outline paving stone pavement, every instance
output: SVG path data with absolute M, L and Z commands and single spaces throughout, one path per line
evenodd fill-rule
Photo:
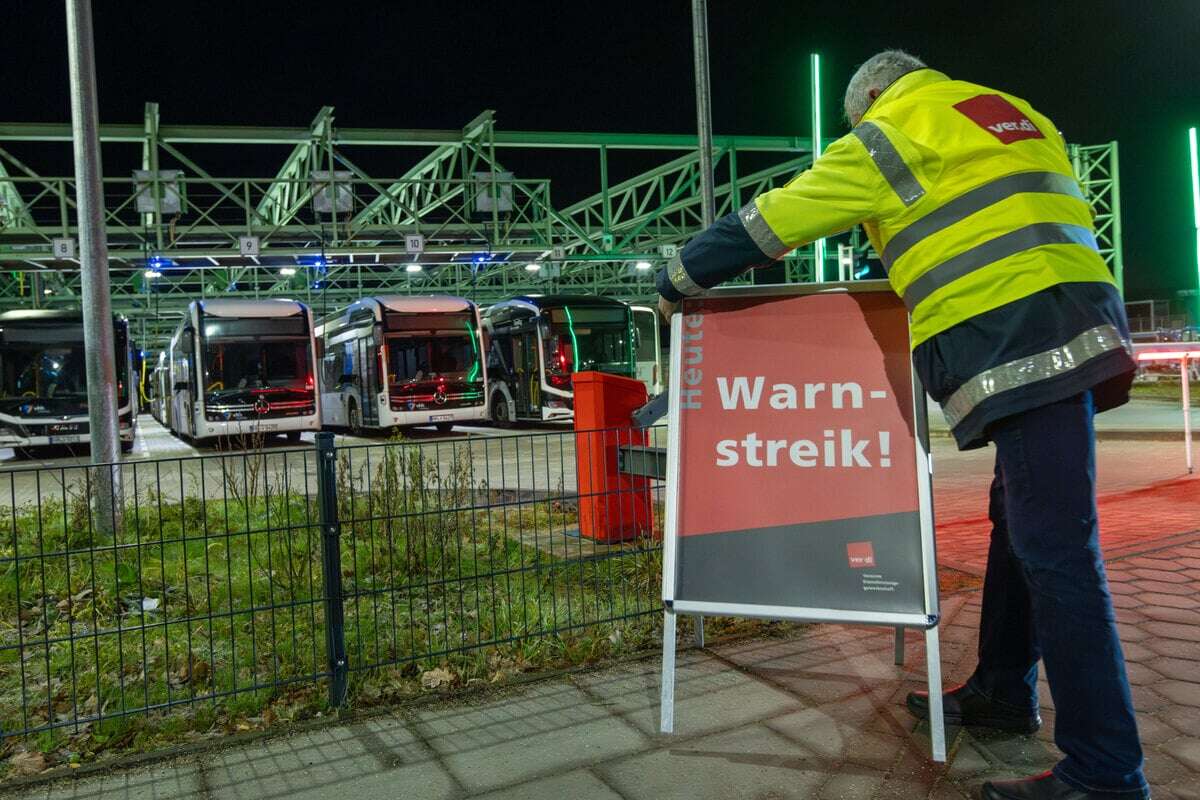
M 488 798 L 621 800 L 811 798 L 830 800 L 975 797 L 982 780 L 1035 773 L 1055 763 L 1053 702 L 1043 683 L 1041 699 L 1045 728 L 1031 737 L 951 728 L 948 764 L 930 763 L 927 725 L 916 723 L 903 708 L 904 695 L 924 681 L 922 636 L 909 631 L 906 665 L 894 666 L 890 630 L 829 625 L 810 627 L 789 638 L 751 641 L 680 653 L 675 735 L 657 734 L 659 678 L 657 658 L 539 682 L 493 697 L 394 712 L 366 720 L 253 743 L 159 765 L 10 792 L 5 800 L 161 800 L 331 800 Z M 1109 560 L 1109 570 L 1147 759 L 1146 771 L 1158 800 L 1200 800 L 1200 531 L 1181 542 Z M 942 654 L 947 683 L 962 681 L 972 669 L 981 595 L 975 590 L 943 597 Z
M 1175 538 L 1186 540 L 1200 522 L 1200 473 L 1188 475 L 1183 462 L 1181 444 L 1169 441 L 1100 441 L 1097 446 L 1097 494 L 1102 546 L 1108 559 L 1166 545 Z M 934 489 L 939 563 L 982 576 L 991 526 L 987 517 L 988 491 L 996 458 L 992 447 L 958 453 L 948 446 L 934 449 L 935 478 Z

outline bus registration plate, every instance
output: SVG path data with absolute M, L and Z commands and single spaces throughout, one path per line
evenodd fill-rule
M 79 443 L 83 441 L 84 437 L 81 435 L 61 435 L 57 436 L 48 436 L 49 445 L 68 444 Z
M 433 422 L 451 421 L 453 418 L 451 414 L 435 414 L 430 416 L 430 421 Z

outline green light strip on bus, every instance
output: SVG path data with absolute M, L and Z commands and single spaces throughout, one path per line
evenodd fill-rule
M 468 336 L 475 356 L 475 361 L 471 369 L 466 378 L 468 382 L 475 381 L 481 371 L 481 360 L 479 351 L 476 340 L 476 333 L 472 330 L 469 322 L 465 322 L 464 325 L 468 332 Z
M 564 306 L 564 310 L 567 318 L 569 332 L 573 343 L 572 364 L 572 372 L 578 372 L 578 367 L 579 349 L 572 316 L 569 307 Z

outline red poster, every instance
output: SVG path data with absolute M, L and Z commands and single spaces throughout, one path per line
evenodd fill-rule
M 679 473 L 678 503 L 679 599 L 884 610 L 920 610 L 924 605 L 918 485 L 913 418 L 913 384 L 906 309 L 891 291 L 836 292 L 768 297 L 708 296 L 685 305 L 678 367 Z
M 881 293 L 839 293 L 695 304 L 684 321 L 681 415 L 684 419 L 681 461 L 689 473 L 681 509 L 680 536 L 918 510 L 912 444 L 912 398 L 906 313 L 898 300 Z M 765 499 L 789 498 L 794 502 L 760 502 Z M 728 502 L 743 497 L 748 503 Z

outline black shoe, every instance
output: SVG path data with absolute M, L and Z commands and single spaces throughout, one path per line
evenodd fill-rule
M 993 701 L 975 690 L 968 684 L 964 684 L 943 694 L 943 711 L 946 724 L 958 726 L 975 726 L 1028 734 L 1036 732 L 1041 727 L 1041 719 L 1037 711 L 1022 711 L 1006 704 Z M 914 692 L 907 695 L 906 702 L 908 711 L 920 719 L 929 719 L 928 692 Z
M 1149 800 L 1149 795 L 1138 795 L 1125 792 L 1107 792 L 1079 790 L 1058 779 L 1051 771 L 1044 774 L 1020 780 L 987 782 L 981 787 L 981 797 L 985 800 L 1129 800 L 1133 798 Z

